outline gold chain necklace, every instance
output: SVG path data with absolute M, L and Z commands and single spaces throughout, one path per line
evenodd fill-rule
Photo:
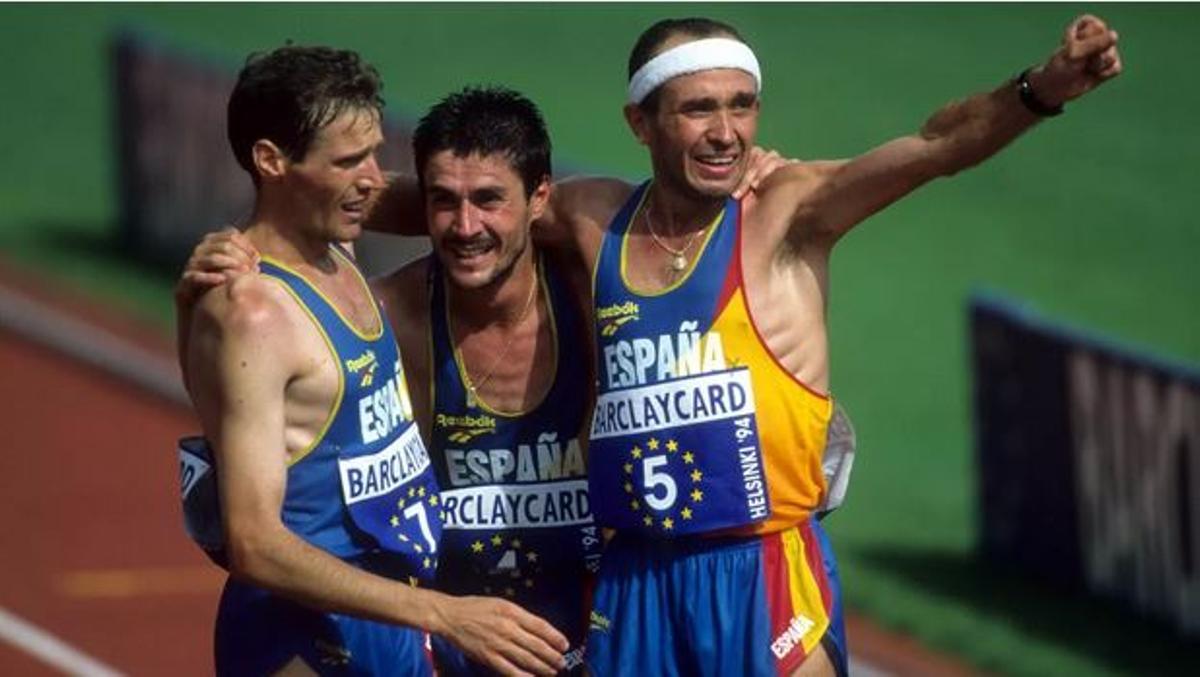
M 471 408 L 477 407 L 480 401 L 479 391 L 489 382 L 498 367 L 506 357 L 516 337 L 516 329 L 523 324 L 534 304 L 539 286 L 537 274 L 535 265 L 530 291 L 523 308 L 511 326 L 513 332 L 504 345 L 501 351 L 481 378 L 473 379 L 470 374 L 460 348 L 457 351 L 463 367 L 463 375 L 467 389 L 467 406 Z
M 707 227 L 694 231 L 683 247 L 677 250 L 668 245 L 655 231 L 649 215 L 649 203 L 643 210 L 643 217 L 652 240 L 656 245 L 673 257 L 669 269 L 674 274 L 680 273 L 687 267 L 688 261 L 686 254 L 697 238 Z

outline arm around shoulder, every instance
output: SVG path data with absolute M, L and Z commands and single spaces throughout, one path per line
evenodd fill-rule
M 386 175 L 386 184 L 382 192 L 378 195 L 365 223 L 366 230 L 404 236 L 423 237 L 428 236 L 425 214 L 425 202 L 416 177 L 412 175 L 393 173 Z
M 573 177 L 556 182 L 553 186 L 548 208 L 541 217 L 534 222 L 533 235 L 538 245 L 557 251 L 574 250 L 578 252 L 590 250 L 592 246 L 597 245 L 608 223 L 634 190 L 634 186 L 619 179 L 596 177 Z

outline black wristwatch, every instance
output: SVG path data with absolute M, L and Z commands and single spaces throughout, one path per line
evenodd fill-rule
M 1031 68 L 1027 68 L 1019 74 L 1016 80 L 1017 90 L 1020 101 L 1028 110 L 1040 117 L 1053 117 L 1062 114 L 1064 110 L 1062 104 L 1050 106 L 1040 99 L 1033 90 L 1028 78 Z

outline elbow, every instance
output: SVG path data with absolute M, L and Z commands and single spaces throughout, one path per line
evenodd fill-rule
M 229 573 L 235 578 L 248 583 L 265 587 L 272 578 L 272 553 L 275 549 L 271 544 L 270 529 L 236 525 L 228 525 L 226 532 L 226 554 Z
M 921 128 L 919 135 L 927 150 L 923 169 L 929 179 L 954 176 L 983 162 L 995 152 L 994 144 L 987 141 L 994 135 L 981 121 L 970 119 L 958 110 L 951 120 L 941 119 L 932 120 Z
M 972 144 L 949 138 L 930 139 L 932 151 L 920 170 L 926 180 L 951 177 L 963 171 L 970 169 L 983 162 L 990 155 Z

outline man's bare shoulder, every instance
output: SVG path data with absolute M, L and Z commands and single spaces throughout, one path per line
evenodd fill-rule
M 806 232 L 813 232 L 809 226 L 819 220 L 821 215 L 817 212 L 820 196 L 836 184 L 838 173 L 846 166 L 847 160 L 820 160 L 795 162 L 776 170 L 761 183 L 746 204 L 746 212 L 766 240 L 778 244 L 788 241 L 793 243 Z
M 296 303 L 279 284 L 260 274 L 246 274 L 238 277 L 204 295 L 195 307 L 193 316 L 194 330 L 214 331 L 228 338 L 254 337 L 260 340 L 268 340 L 279 335 L 281 340 L 288 340 L 289 329 L 293 324 Z
M 410 384 L 410 391 L 422 395 L 425 390 L 414 390 L 414 383 L 426 383 L 428 379 L 430 310 L 428 277 L 432 263 L 432 254 L 415 260 L 388 275 L 372 279 L 372 288 L 384 309 L 387 321 L 393 330 Z M 419 411 L 424 411 L 425 400 L 419 396 L 413 399 Z
M 784 200 L 802 195 L 816 188 L 824 182 L 835 176 L 838 170 L 846 164 L 847 160 L 816 160 L 794 162 L 780 168 L 769 175 L 756 190 L 759 200 Z
M 311 351 L 322 349 L 321 339 L 297 303 L 280 284 L 259 274 L 246 274 L 208 292 L 197 304 L 193 312 L 186 362 L 192 396 L 203 417 L 220 413 L 215 407 L 222 401 L 219 392 L 234 387 L 248 393 L 280 388 L 291 378 L 306 373 L 312 368 Z
M 372 288 L 377 297 L 383 304 L 385 310 L 394 326 L 408 317 L 427 314 L 427 281 L 431 264 L 431 254 L 409 262 L 394 272 L 376 278 L 371 281 Z

